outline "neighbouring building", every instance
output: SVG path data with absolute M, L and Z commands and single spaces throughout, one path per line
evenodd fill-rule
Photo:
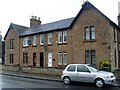
M 2 39 L 1 30 L 0 33 L 0 64 L 2 61 Z
M 28 66 L 41 67 L 64 67 L 68 64 L 73 63 L 83 63 L 92 64 L 98 67 L 99 67 L 102 60 L 108 59 L 110 60 L 112 68 L 116 69 L 120 68 L 120 47 L 119 49 L 120 43 L 120 29 L 118 25 L 117 25 L 106 16 L 93 5 L 89 2 L 85 2 L 79 12 L 76 16 L 76 17 L 69 18 L 45 24 L 41 24 L 40 18 L 36 19 L 38 18 L 34 16 L 30 19 L 30 28 L 12 23 L 10 25 L 6 34 L 4 38 L 5 42 L 5 64 L 8 65 Z
M 2 41 L 2 64 L 5 64 L 5 43 L 6 42 Z

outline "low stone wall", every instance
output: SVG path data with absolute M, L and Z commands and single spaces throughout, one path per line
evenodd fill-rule
M 60 76 L 63 70 L 64 69 L 52 68 L 47 68 L 33 67 L 26 67 L 12 66 L 2 66 L 2 70 L 11 71 L 16 72 L 20 71 L 26 73 L 38 74 L 51 75 L 56 75 Z
M 20 70 L 20 67 L 16 66 L 11 66 L 7 65 L 6 67 L 6 65 L 2 65 L 2 70 L 9 71 L 11 71 L 16 72 Z
M 25 67 L 21 67 L 22 72 L 29 73 L 41 74 L 50 75 L 61 75 L 63 69 L 49 68 L 39 68 L 35 67 L 37 68 Z

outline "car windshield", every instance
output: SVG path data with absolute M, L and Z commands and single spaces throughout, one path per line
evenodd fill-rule
M 89 69 L 93 72 L 97 72 L 98 70 L 90 65 L 88 65 Z

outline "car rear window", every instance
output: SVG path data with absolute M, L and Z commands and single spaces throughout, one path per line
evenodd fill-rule
M 75 69 L 76 65 L 72 65 L 68 67 L 67 70 L 68 71 L 75 71 Z

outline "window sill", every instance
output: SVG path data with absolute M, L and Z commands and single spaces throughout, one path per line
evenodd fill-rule
M 32 47 L 37 47 L 37 45 L 32 45 Z
M 28 48 L 28 46 L 23 46 L 23 48 Z
M 67 43 L 68 42 L 64 43 L 58 43 L 58 45 L 66 45 Z
M 52 46 L 52 44 L 48 44 L 47 46 Z
M 82 43 L 92 42 L 96 42 L 96 40 L 86 40 Z
M 10 47 L 10 49 L 14 49 L 14 47 Z

